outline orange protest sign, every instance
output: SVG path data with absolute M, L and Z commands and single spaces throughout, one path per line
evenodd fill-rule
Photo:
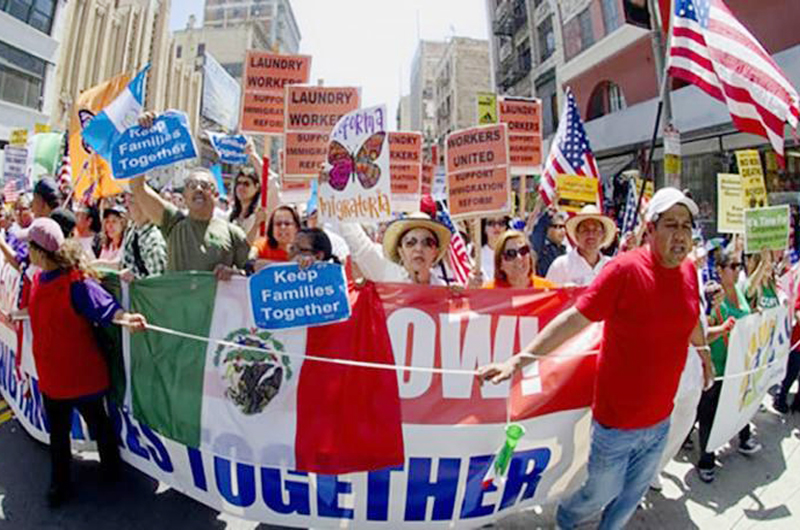
M 291 84 L 307 83 L 310 75 L 311 56 L 283 55 L 266 52 L 247 50 L 242 87 L 243 91 L 240 126 L 243 132 L 278 135 L 284 132 L 284 88 Z
M 540 171 L 542 162 L 542 123 L 541 100 L 537 99 L 501 97 L 499 104 L 499 121 L 508 125 L 508 135 L 510 163 L 512 175 L 525 175 Z
M 508 146 L 508 133 L 506 124 L 498 124 L 467 129 L 448 134 L 445 144 L 445 158 L 448 183 L 447 188 L 450 211 L 453 218 L 478 217 L 491 214 L 508 213 L 511 208 L 511 195 Z
M 424 162 L 422 167 L 421 188 L 421 195 L 430 195 L 432 190 L 432 184 L 434 176 L 435 168 L 434 164 L 428 162 Z
M 301 177 L 310 178 L 317 177 L 321 166 L 325 162 L 330 132 L 342 116 L 360 107 L 360 96 L 359 89 L 354 87 L 329 87 L 287 86 L 285 100 L 285 175 L 291 178 Z
M 390 157 L 391 195 L 393 211 L 416 211 L 419 206 L 421 189 L 422 167 L 422 144 L 423 138 L 421 133 L 413 132 L 390 132 L 388 137 Z

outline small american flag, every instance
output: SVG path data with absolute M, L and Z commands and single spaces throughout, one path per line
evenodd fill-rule
M 60 168 L 58 173 L 58 177 L 57 181 L 60 183 L 66 181 L 71 184 L 72 182 L 72 176 L 70 159 L 69 150 L 69 131 L 65 135 L 66 140 Z
M 541 180 L 540 192 L 546 204 L 551 205 L 554 201 L 556 190 L 556 176 L 565 174 L 572 175 L 579 175 L 599 179 L 600 174 L 573 94 L 568 87 L 566 94 L 566 105 L 557 131 L 551 145 L 550 151 Z
M 457 282 L 462 285 L 466 285 L 472 268 L 472 264 L 463 239 L 453 223 L 446 206 L 442 201 L 438 201 L 440 209 L 438 216 L 440 221 L 448 228 L 451 233 L 450 243 L 448 249 L 448 258 L 450 267 Z
M 624 235 L 634 230 L 636 226 L 636 211 L 638 203 L 638 192 L 635 181 L 631 180 L 628 185 L 628 192 L 622 222 L 622 228 L 621 233 Z
M 797 129 L 800 118 L 800 97 L 785 75 L 762 46 L 734 16 L 722 0 L 676 0 L 668 67 L 668 74 L 697 86 L 714 98 L 726 103 L 734 124 L 739 130 L 768 138 L 783 165 L 784 145 L 784 125 L 787 121 L 793 129 Z

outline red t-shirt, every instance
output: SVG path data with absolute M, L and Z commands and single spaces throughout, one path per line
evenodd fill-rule
M 621 255 L 606 265 L 598 276 L 576 303 L 576 307 L 588 320 L 605 322 L 597 369 L 593 406 L 594 419 L 608 428 L 631 429 L 650 427 L 664 420 L 671 414 L 674 399 L 685 362 L 692 329 L 699 323 L 699 297 L 696 268 L 690 260 L 685 260 L 680 267 L 670 269 L 660 266 L 648 246 Z
M 791 342 L 790 347 L 793 347 L 800 342 L 800 320 L 793 317 L 794 325 L 792 331 Z M 800 293 L 796 299 L 794 306 L 794 312 L 800 311 Z M 797 349 L 792 351 L 798 351 Z

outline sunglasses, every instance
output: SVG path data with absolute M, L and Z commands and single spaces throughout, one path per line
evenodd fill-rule
M 436 240 L 432 237 L 426 237 L 419 240 L 415 237 L 410 237 L 402 241 L 403 248 L 410 249 L 416 247 L 418 243 L 421 243 L 424 248 L 436 248 L 438 244 Z
M 735 270 L 739 270 L 743 268 L 744 264 L 740 262 L 738 263 L 731 263 L 727 264 L 724 268 L 728 268 L 735 271 Z
M 524 246 L 517 249 L 508 249 L 504 250 L 502 254 L 503 258 L 507 261 L 512 261 L 518 257 L 524 257 L 530 254 L 531 250 L 530 246 Z
M 486 226 L 489 227 L 505 227 L 506 225 L 506 221 L 502 220 L 487 220 L 486 222 Z
M 187 189 L 192 190 L 199 188 L 203 190 L 211 190 L 214 185 L 210 182 L 206 181 L 192 180 L 187 180 L 185 184 Z
M 254 187 L 256 184 L 251 180 L 247 178 L 240 178 L 242 179 L 237 179 L 236 184 L 236 186 L 241 186 Z
M 553 224 L 549 226 L 555 229 L 565 229 L 565 224 Z

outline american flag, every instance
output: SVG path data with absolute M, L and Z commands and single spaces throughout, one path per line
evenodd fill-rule
M 553 203 L 556 191 L 556 176 L 561 174 L 580 175 L 599 179 L 599 173 L 574 96 L 568 87 L 566 94 L 566 105 L 557 131 L 551 145 L 550 151 L 541 180 L 540 192 L 546 204 L 549 205 Z
M 67 180 L 71 185 L 72 181 L 71 165 L 69 151 L 69 131 L 65 135 L 66 141 L 64 151 L 62 158 L 61 164 L 58 175 L 57 182 L 60 183 Z
M 451 233 L 450 243 L 448 249 L 448 258 L 451 271 L 452 270 L 455 280 L 462 285 L 466 285 L 472 268 L 472 264 L 463 239 L 453 223 L 446 205 L 441 201 L 437 201 L 439 205 L 440 209 L 438 216 L 440 221 L 448 228 Z
M 668 74 L 697 86 L 711 96 L 727 104 L 733 122 L 739 130 L 768 138 L 783 164 L 784 146 L 784 125 L 787 121 L 793 129 L 797 129 L 800 116 L 800 99 L 797 92 L 780 69 L 762 46 L 733 15 L 722 0 L 676 0 L 668 68 Z
M 622 222 L 622 228 L 621 232 L 623 235 L 634 230 L 636 226 L 636 211 L 638 204 L 638 192 L 635 181 L 631 180 L 628 185 L 628 192 Z

